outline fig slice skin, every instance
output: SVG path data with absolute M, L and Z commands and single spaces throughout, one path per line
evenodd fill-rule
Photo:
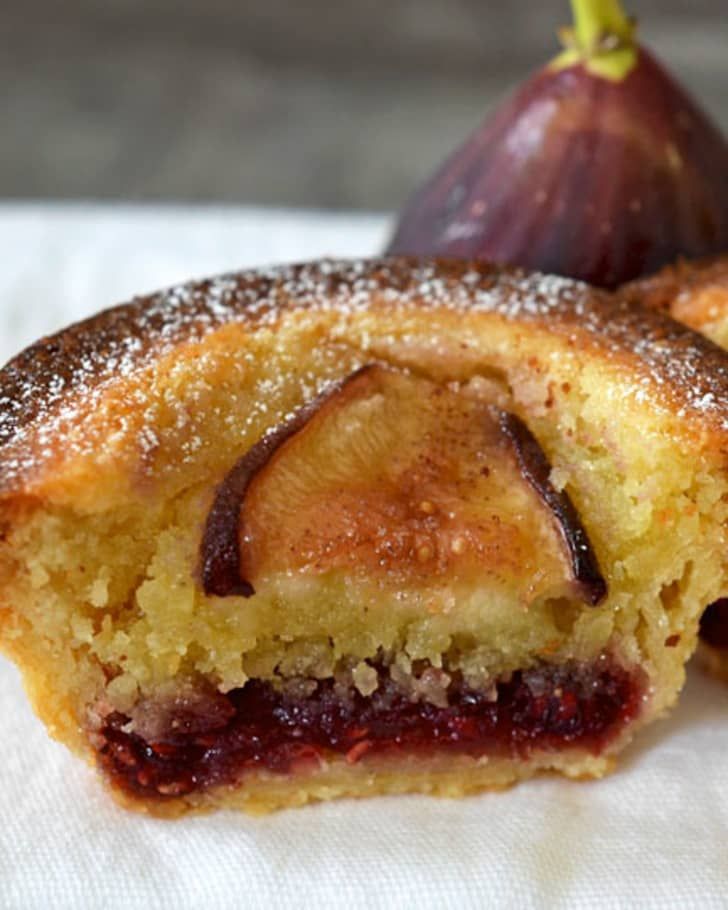
M 595 553 L 577 510 L 567 493 L 556 489 L 550 481 L 551 465 L 537 440 L 525 423 L 513 413 L 503 412 L 500 421 L 503 431 L 513 443 L 522 474 L 552 512 L 562 534 L 570 555 L 572 571 L 586 601 L 593 606 L 600 605 L 607 593 L 607 584 L 601 572 Z
M 645 48 L 635 43 L 627 28 L 620 34 L 605 32 L 603 42 L 614 36 L 618 46 L 607 53 L 571 48 L 529 79 L 496 109 L 413 196 L 404 208 L 386 253 L 494 261 L 582 280 L 610 289 L 640 276 L 650 274 L 679 257 L 698 258 L 728 250 L 728 143 L 718 127 Z M 577 0 L 576 6 L 592 6 L 597 23 L 607 0 Z M 624 66 L 614 75 L 603 74 L 612 54 Z
M 567 494 L 557 492 L 549 482 L 550 464 L 536 439 L 521 420 L 484 400 L 371 363 L 331 386 L 252 446 L 218 487 L 201 542 L 201 579 L 206 595 L 253 597 L 260 579 L 279 573 L 343 571 L 347 577 L 377 578 L 405 588 L 415 579 L 427 586 L 472 578 L 477 585 L 487 576 L 534 596 L 564 584 L 588 605 L 599 604 L 607 589 L 584 528 Z
M 256 592 L 251 582 L 243 577 L 240 548 L 240 524 L 242 508 L 248 488 L 259 471 L 266 465 L 277 450 L 303 427 L 324 402 L 342 390 L 344 386 L 369 370 L 374 364 L 368 364 L 351 373 L 344 379 L 332 383 L 317 396 L 299 408 L 290 418 L 267 433 L 239 459 L 218 487 L 205 524 L 200 551 L 200 575 L 205 595 L 219 597 L 240 596 L 250 599 Z

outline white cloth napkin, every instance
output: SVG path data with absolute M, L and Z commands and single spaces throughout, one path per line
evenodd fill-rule
M 613 777 L 580 785 L 546 777 L 508 791 L 455 801 L 405 797 L 322 805 L 257 819 L 230 812 L 166 823 L 126 813 L 109 801 L 90 770 L 49 739 L 27 705 L 15 668 L 0 658 L 0 908 L 267 908 L 274 907 L 419 908 L 451 907 L 720 908 L 728 906 L 728 690 L 692 671 L 679 707 L 631 746 Z M 325 255 L 363 255 L 377 251 L 387 233 L 384 217 L 223 209 L 35 206 L 0 206 L 0 355 L 3 359 L 40 334 L 136 293 L 180 280 L 253 264 Z

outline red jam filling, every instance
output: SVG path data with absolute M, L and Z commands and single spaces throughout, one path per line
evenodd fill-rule
M 728 598 L 723 598 L 713 603 L 707 607 L 700 621 L 700 636 L 703 641 L 715 648 L 728 650 Z
M 247 771 L 258 769 L 285 774 L 330 756 L 342 756 L 352 764 L 377 756 L 430 756 L 441 753 L 474 756 L 492 755 L 524 760 L 535 750 L 555 751 L 575 745 L 597 754 L 637 715 L 644 686 L 641 673 L 626 670 L 605 657 L 593 665 L 569 664 L 517 672 L 486 693 L 472 689 L 456 676 L 447 689 L 447 706 L 438 707 L 428 701 L 413 701 L 392 682 L 386 670 L 377 666 L 381 684 L 369 698 L 352 689 L 344 692 L 330 680 L 315 682 L 315 690 L 303 698 L 277 691 L 269 682 L 253 681 L 227 694 L 206 696 L 208 708 L 166 715 L 152 742 L 129 730 L 129 717 L 116 713 L 108 716 L 97 740 L 100 760 L 114 782 L 124 790 L 145 797 L 173 797 L 240 780 Z

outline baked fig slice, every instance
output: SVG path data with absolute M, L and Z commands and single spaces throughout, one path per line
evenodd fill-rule
M 521 420 L 474 395 L 376 364 L 358 371 L 258 442 L 237 464 L 218 490 L 203 540 L 203 576 L 208 594 L 251 596 L 266 578 L 281 572 L 327 573 L 333 570 L 380 580 L 381 585 L 436 585 L 447 577 L 474 578 L 508 590 L 516 602 L 526 604 L 544 595 L 579 597 L 596 604 L 607 590 L 584 529 L 568 496 L 555 490 L 549 480 L 550 466 L 541 448 Z
M 333 387 L 300 409 L 289 419 L 268 431 L 236 464 L 218 488 L 212 508 L 207 518 L 201 553 L 201 576 L 204 589 L 209 595 L 224 596 L 239 595 L 248 598 L 255 593 L 252 585 L 242 574 L 239 539 L 240 510 L 251 482 L 280 446 L 301 429 L 322 403 L 340 388 L 341 383 L 335 383 Z

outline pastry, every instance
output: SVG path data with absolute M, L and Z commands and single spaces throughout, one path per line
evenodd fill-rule
M 721 350 L 667 317 L 564 279 L 474 265 L 397 260 L 328 262 L 236 274 L 172 289 L 106 312 L 27 349 L 0 372 L 0 642 L 22 670 L 31 701 L 52 735 L 95 763 L 115 794 L 127 805 L 164 816 L 220 806 L 262 811 L 324 799 L 411 791 L 453 796 L 512 783 L 544 770 L 581 778 L 603 775 L 635 732 L 675 703 L 696 638 L 701 607 L 726 593 L 728 359 Z
M 648 278 L 626 285 L 621 292 L 624 298 L 640 302 L 649 307 L 667 312 L 674 318 L 688 325 L 724 348 L 728 348 L 728 255 L 700 261 L 681 261 Z M 701 620 L 699 656 L 704 667 L 714 675 L 728 681 L 728 600 L 722 599 L 708 606 Z

